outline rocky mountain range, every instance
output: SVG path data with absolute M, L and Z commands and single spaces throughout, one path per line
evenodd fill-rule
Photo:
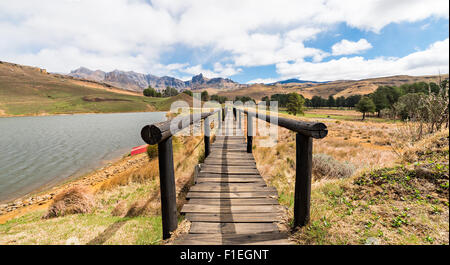
M 137 91 L 141 91 L 149 86 L 159 90 L 165 89 L 167 86 L 175 88 L 180 91 L 182 90 L 189 89 L 193 90 L 206 88 L 225 89 L 229 89 L 240 88 L 247 85 L 242 85 L 227 78 L 212 78 L 210 79 L 205 77 L 200 73 L 199 75 L 193 76 L 191 80 L 185 81 L 172 77 L 168 76 L 159 77 L 154 75 L 138 73 L 131 71 L 125 71 L 115 70 L 110 72 L 106 72 L 99 70 L 94 71 L 84 67 L 81 67 L 72 71 L 67 75 L 82 79 L 92 80 L 105 83 L 128 90 Z

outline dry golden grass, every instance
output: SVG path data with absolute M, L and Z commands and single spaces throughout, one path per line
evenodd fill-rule
M 117 186 L 121 186 L 126 185 L 131 182 L 136 182 L 141 183 L 149 179 L 152 179 L 159 175 L 158 161 L 159 160 L 155 159 L 137 167 L 131 167 L 126 170 L 115 175 L 101 184 L 100 190 L 111 190 Z
M 343 163 L 349 163 L 357 169 L 351 177 L 340 179 L 326 178 L 318 175 L 313 166 L 313 186 L 311 198 L 311 221 L 307 226 L 296 231 L 292 231 L 292 239 L 301 244 L 448 244 L 449 227 L 448 222 L 448 130 L 439 132 L 415 143 L 408 141 L 398 128 L 404 125 L 400 123 L 366 122 L 326 119 L 298 118 L 306 120 L 320 120 L 328 126 L 329 134 L 325 139 L 314 140 L 312 153 L 328 155 Z M 293 217 L 293 197 L 295 178 L 295 134 L 285 129 L 279 129 L 278 144 L 272 148 L 253 147 L 258 169 L 269 184 L 277 188 L 280 204 L 290 207 L 286 217 L 291 224 Z M 374 172 L 374 181 L 387 176 L 396 180 L 391 182 L 379 182 L 375 185 L 368 185 L 363 189 L 355 183 L 362 176 L 372 176 L 370 172 Z M 421 166 L 407 166 L 405 170 L 394 166 L 418 161 Z M 406 185 L 404 181 L 409 175 L 414 176 Z M 439 181 L 435 182 L 431 176 L 439 176 Z M 380 168 L 389 168 L 385 171 L 376 171 Z M 399 151 L 395 146 L 403 146 Z M 263 137 L 255 137 L 256 141 Z M 403 192 L 403 196 L 396 196 Z
M 131 204 L 125 214 L 126 217 L 145 216 L 149 216 L 159 214 L 160 210 L 159 177 L 159 172 L 158 159 L 156 157 L 142 166 L 135 168 L 131 168 L 116 175 L 103 183 L 99 191 L 109 191 L 114 189 L 118 186 L 125 186 L 131 183 L 145 183 L 149 181 L 154 183 L 154 187 L 146 197 L 138 199 Z M 184 197 L 193 181 L 193 173 L 194 167 L 198 162 L 200 154 L 204 153 L 201 136 L 193 137 L 187 137 L 181 136 L 179 137 L 173 137 L 174 155 L 174 159 L 176 190 L 177 194 L 179 194 L 177 204 L 180 209 L 184 203 Z M 118 208 L 117 212 L 123 213 Z M 120 205 L 121 209 L 124 206 Z
M 323 139 L 313 141 L 313 153 L 329 155 L 338 161 L 352 166 L 356 169 L 355 174 L 360 172 L 378 167 L 393 165 L 398 157 L 391 147 L 391 142 L 396 141 L 395 136 L 395 129 L 397 125 L 389 123 L 371 122 L 341 121 L 329 119 L 325 120 L 316 119 L 298 118 L 305 120 L 319 120 L 323 122 L 327 125 L 329 131 L 328 136 Z M 295 171 L 295 133 L 283 128 L 278 128 L 278 142 L 275 148 L 265 148 L 256 146 L 254 150 L 254 155 L 259 169 L 261 173 L 270 183 L 272 179 L 285 179 L 277 185 L 285 185 L 293 182 Z M 289 194 L 293 189 L 288 189 Z M 258 141 L 259 137 L 254 139 Z

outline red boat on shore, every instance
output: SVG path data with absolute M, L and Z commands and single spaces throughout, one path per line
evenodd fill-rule
M 133 147 L 131 151 L 131 156 L 139 154 L 146 152 L 147 146 L 149 145 L 140 145 L 142 146 Z

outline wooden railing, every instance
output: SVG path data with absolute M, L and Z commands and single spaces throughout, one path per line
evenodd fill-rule
M 158 154 L 160 178 L 161 208 L 162 217 L 163 239 L 166 239 L 170 237 L 170 233 L 176 229 L 178 224 L 177 214 L 175 181 L 174 170 L 173 155 L 172 138 L 173 134 L 186 128 L 192 124 L 205 120 L 204 125 L 204 131 L 205 157 L 209 155 L 210 151 L 210 124 L 209 117 L 215 113 L 219 113 L 219 129 L 222 125 L 221 117 L 222 113 L 221 109 L 206 113 L 202 113 L 198 115 L 193 114 L 180 118 L 176 127 L 171 129 L 171 124 L 173 123 L 173 119 L 149 125 L 144 126 L 141 131 L 141 137 L 147 144 L 151 145 L 158 144 Z
M 318 139 L 326 137 L 328 133 L 326 125 L 322 123 L 314 122 L 307 122 L 281 117 L 275 117 L 261 113 L 252 112 L 242 108 L 234 108 L 233 113 L 238 116 L 239 124 L 239 129 L 241 125 L 241 113 L 247 114 L 247 152 L 252 154 L 252 145 L 254 132 L 253 125 L 253 118 L 255 117 L 264 121 L 271 123 L 275 121 L 278 126 L 288 129 L 297 133 L 296 136 L 296 174 L 294 200 L 294 227 L 303 226 L 308 223 L 310 215 L 311 174 L 312 168 L 312 158 L 313 138 Z
M 163 232 L 163 239 L 169 238 L 171 232 L 177 228 L 178 221 L 177 217 L 176 196 L 173 157 L 172 138 L 173 134 L 184 129 L 193 124 L 204 120 L 204 132 L 205 158 L 210 154 L 210 137 L 211 131 L 209 118 L 218 112 L 219 128 L 223 127 L 223 121 L 228 109 L 227 108 L 201 114 L 196 116 L 192 114 L 179 119 L 178 123 L 171 131 L 171 126 L 173 119 L 145 126 L 141 131 L 141 136 L 144 141 L 151 145 L 158 144 L 158 152 L 160 179 L 161 205 Z M 252 154 L 252 147 L 254 131 L 253 124 L 253 118 L 255 117 L 270 123 L 277 121 L 277 125 L 288 129 L 297 133 L 296 138 L 296 171 L 294 204 L 294 227 L 303 226 L 308 223 L 310 210 L 311 179 L 312 161 L 312 138 L 319 139 L 326 137 L 328 132 L 325 124 L 314 122 L 306 122 L 280 117 L 275 117 L 260 113 L 260 114 L 241 108 L 232 107 L 233 114 L 238 122 L 238 128 L 242 130 L 242 114 L 247 114 L 247 152 Z

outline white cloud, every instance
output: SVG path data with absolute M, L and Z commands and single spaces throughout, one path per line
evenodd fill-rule
M 265 84 L 274 83 L 278 81 L 279 81 L 279 79 L 271 78 L 256 78 L 258 79 L 251 80 L 246 83 L 249 84 L 259 84 L 261 83 Z
M 334 59 L 326 62 L 314 63 L 302 61 L 298 61 L 294 63 L 281 63 L 277 64 L 277 72 L 285 78 L 295 77 L 306 80 L 325 81 L 347 79 L 360 79 L 372 77 L 378 77 L 405 74 L 412 75 L 423 75 L 445 73 L 449 73 L 449 38 L 436 42 L 429 46 L 426 50 L 415 52 L 404 57 L 398 58 L 386 58 L 382 57 L 373 59 L 365 59 L 359 56 L 355 57 L 343 57 L 339 59 Z
M 223 65 L 220 63 L 215 63 L 213 69 L 213 70 L 204 69 L 199 63 L 199 65 L 191 66 L 180 69 L 178 70 L 181 72 L 194 75 L 197 75 L 201 73 L 206 77 L 208 78 L 223 77 L 228 77 L 236 74 L 242 71 L 242 69 L 240 68 L 235 68 L 233 65 L 229 64 Z
M 410 22 L 419 21 L 431 16 L 448 18 L 449 4 L 447 0 L 435 0 L 431 1 L 421 0 L 367 0 L 363 1 L 355 0 L 329 0 L 325 2 L 328 12 L 324 12 L 320 14 L 321 20 L 329 22 L 338 21 L 342 21 L 353 27 L 369 31 L 379 32 L 385 26 L 391 23 Z
M 200 71 L 212 77 L 218 75 L 231 76 L 243 70 L 239 67 L 276 64 L 288 68 L 291 61 L 301 62 L 310 57 L 314 63 L 319 63 L 330 54 L 321 50 L 305 45 L 305 41 L 313 39 L 319 34 L 340 23 L 363 30 L 379 32 L 386 24 L 419 21 L 429 17 L 448 17 L 449 8 L 447 0 L 422 1 L 418 0 L 398 1 L 384 0 L 380 1 L 338 0 L 311 1 L 231 0 L 223 1 L 202 0 L 192 1 L 176 0 L 172 1 L 156 0 L 81 0 L 77 1 L 47 0 L 38 3 L 34 0 L 1 0 L 0 5 L 0 36 L 8 41 L 0 41 L 0 59 L 25 64 L 40 66 L 54 72 L 67 72 L 80 66 L 108 71 L 115 69 L 131 70 L 159 75 L 173 74 L 183 75 Z M 180 46 L 189 49 L 204 51 L 203 61 L 192 60 L 188 55 L 179 56 L 176 63 L 163 63 L 164 55 Z M 205 64 L 214 65 L 209 69 L 202 69 Z
M 342 55 L 357 54 L 369 49 L 373 47 L 372 46 L 366 39 L 360 39 L 359 41 L 355 42 L 344 39 L 339 42 L 333 45 L 332 48 L 332 54 L 336 56 L 338 55 Z

